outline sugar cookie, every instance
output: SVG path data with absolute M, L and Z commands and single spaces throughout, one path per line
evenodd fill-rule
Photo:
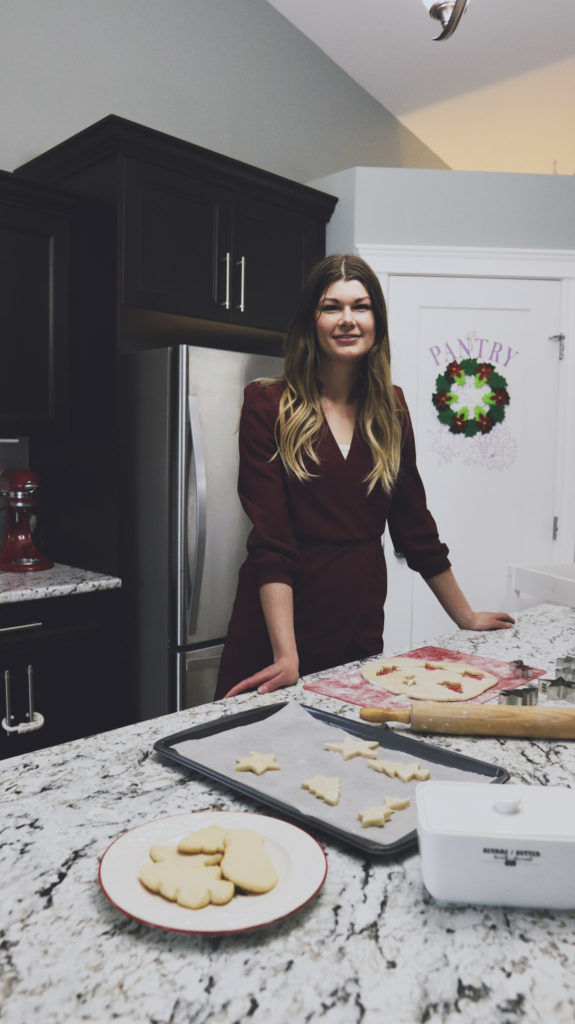
M 376 759 L 377 755 L 375 751 L 378 746 L 378 741 L 359 740 L 347 735 L 343 742 L 327 742 L 323 745 L 325 750 L 342 753 L 344 761 L 359 756 Z
M 368 766 L 376 771 L 384 773 L 393 778 L 397 778 L 404 782 L 409 782 L 414 780 L 423 781 L 430 778 L 430 774 L 429 769 L 421 768 L 419 762 L 410 762 L 390 761 L 382 759 L 368 761 Z
M 180 859 L 191 867 L 200 867 L 214 865 L 219 863 L 223 853 L 185 853 L 180 851 L 177 846 L 169 846 L 155 845 L 150 848 L 149 855 L 153 862 L 162 862 L 172 858 Z
M 306 789 L 315 796 L 332 806 L 336 806 L 339 801 L 341 789 L 340 779 L 336 777 L 330 777 L 319 774 L 301 783 L 302 788 Z
M 381 827 L 392 817 L 395 812 L 405 809 L 411 804 L 409 799 L 389 797 L 385 797 L 383 804 L 377 805 L 371 805 L 365 809 L 358 812 L 358 817 L 364 827 L 376 826 Z
M 226 830 L 216 825 L 212 825 L 208 827 L 192 833 L 180 841 L 177 848 L 180 853 L 224 853 L 224 839 L 226 835 Z
M 361 822 L 363 827 L 382 826 L 391 818 L 393 813 L 391 809 L 385 803 L 380 805 L 372 805 L 358 812 L 358 818 Z
M 275 761 L 276 757 L 275 753 L 267 754 L 251 751 L 249 756 L 237 757 L 236 771 L 250 771 L 260 775 L 270 770 L 279 770 L 281 766 Z
M 192 867 L 182 859 L 170 856 L 166 860 L 156 863 L 145 864 L 140 868 L 139 879 L 145 887 L 171 901 L 191 909 L 199 909 L 211 903 L 220 905 L 228 902 L 232 899 L 235 889 L 233 883 L 221 878 L 221 871 L 219 866 Z
M 264 893 L 269 891 L 277 885 L 278 875 L 265 849 L 263 839 L 256 833 L 248 829 L 228 832 L 225 841 L 225 852 L 220 865 L 223 877 L 227 879 L 243 890 L 250 893 Z

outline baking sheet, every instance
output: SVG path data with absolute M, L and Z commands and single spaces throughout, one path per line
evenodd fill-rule
M 487 703 L 496 701 L 499 691 L 505 689 L 512 689 L 530 682 L 545 674 L 545 669 L 529 667 L 529 675 L 524 674 L 512 663 L 473 654 L 467 654 L 431 646 L 425 646 L 394 657 L 406 657 L 432 661 L 458 661 L 473 665 L 496 676 L 498 680 L 497 684 L 478 696 L 464 703 Z M 326 675 L 304 685 L 304 689 L 364 707 L 381 707 L 393 709 L 409 707 L 412 702 L 405 696 L 393 694 L 369 683 L 363 676 L 360 667 L 354 669 L 338 672 L 334 675 Z M 388 656 L 382 653 L 380 659 Z
M 324 750 L 325 742 L 342 741 L 348 732 L 357 737 L 378 741 L 377 757 L 395 760 L 415 760 L 429 769 L 431 779 L 505 782 L 509 776 L 504 769 L 399 735 L 395 731 L 371 726 L 303 706 L 294 701 L 221 718 L 156 742 L 155 751 L 263 803 L 285 817 L 309 829 L 319 829 L 365 851 L 381 854 L 393 854 L 413 848 L 416 844 L 415 782 L 405 783 L 368 769 L 368 758 L 358 757 L 344 761 L 342 754 Z M 384 827 L 363 828 L 357 816 L 359 811 L 383 801 L 386 795 L 408 797 L 412 804 L 405 810 L 396 812 Z M 336 776 L 341 780 L 340 802 L 333 808 L 301 787 L 301 783 L 317 774 Z M 251 772 L 236 772 L 236 758 L 248 756 L 253 749 L 261 753 L 274 753 L 281 769 L 258 776 Z

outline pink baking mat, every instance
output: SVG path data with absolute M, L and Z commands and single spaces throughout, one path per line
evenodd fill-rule
M 434 661 L 455 661 L 468 663 L 493 674 L 498 678 L 498 683 L 477 697 L 468 702 L 473 703 L 486 703 L 495 700 L 499 691 L 527 684 L 545 674 L 545 670 L 529 666 L 521 670 L 516 663 L 510 663 L 471 654 L 465 654 L 428 645 L 398 656 Z M 397 708 L 410 707 L 411 701 L 406 697 L 394 694 L 374 686 L 364 679 L 360 669 L 355 669 L 348 672 L 342 671 L 332 677 L 325 677 L 304 685 L 304 689 L 364 707 L 376 707 Z

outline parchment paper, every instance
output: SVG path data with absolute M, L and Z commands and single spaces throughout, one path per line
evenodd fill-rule
M 401 839 L 416 828 L 415 791 L 416 782 L 404 783 L 368 768 L 368 758 L 357 757 L 344 761 L 342 754 L 323 750 L 325 742 L 341 742 L 349 733 L 318 721 L 295 701 L 264 720 L 219 732 L 204 738 L 187 740 L 173 746 L 174 750 L 198 764 L 209 768 L 251 788 L 256 796 L 261 793 L 282 801 L 299 812 L 385 846 Z M 412 801 L 408 809 L 396 812 L 385 826 L 364 828 L 358 818 L 358 812 L 373 804 L 382 804 L 385 796 L 407 797 Z M 340 802 L 333 808 L 301 787 L 301 783 L 317 774 L 339 777 L 341 784 Z M 236 759 L 249 755 L 252 751 L 275 754 L 281 770 L 268 771 L 259 776 L 252 772 L 236 772 Z M 430 768 L 430 779 L 486 782 L 486 776 L 425 760 L 417 755 L 420 766 Z M 375 754 L 380 758 L 403 762 L 416 760 L 413 755 L 384 747 L 385 733 Z

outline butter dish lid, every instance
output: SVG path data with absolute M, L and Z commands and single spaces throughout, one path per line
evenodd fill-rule
M 494 785 L 489 783 L 471 783 L 429 780 L 416 786 L 416 801 L 418 828 L 429 834 L 463 836 L 498 836 L 575 841 L 575 791 L 563 786 Z

